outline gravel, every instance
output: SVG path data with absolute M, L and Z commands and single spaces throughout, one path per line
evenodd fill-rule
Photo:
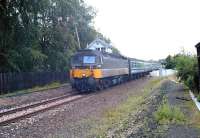
M 84 98 L 69 104 L 64 105 L 49 111 L 39 114 L 27 119 L 21 120 L 8 126 L 2 126 L 0 129 L 0 137 L 35 137 L 39 138 L 50 137 L 87 137 L 89 132 L 92 128 L 93 120 L 91 123 L 90 120 L 91 118 L 100 119 L 102 112 L 111 107 L 115 107 L 116 106 L 125 100 L 126 100 L 129 94 L 133 94 L 138 95 L 138 90 L 143 89 L 146 84 L 148 83 L 150 78 L 146 77 L 138 80 L 133 81 L 120 85 L 108 89 L 101 92 L 90 94 Z
M 88 137 L 89 132 L 90 132 L 95 124 L 95 120 L 100 120 L 103 112 L 112 107 L 114 107 L 125 101 L 130 94 L 132 94 L 136 96 L 140 95 L 139 90 L 143 89 L 148 83 L 151 78 L 146 77 L 138 80 L 133 81 L 120 85 L 113 87 L 103 91 L 89 94 L 84 98 L 69 104 L 63 105 L 57 108 L 50 110 L 11 124 L 7 126 L 0 126 L 0 137 L 4 138 L 11 137 L 27 137 L 31 138 L 58 137 L 74 138 L 79 137 Z M 160 125 L 153 119 L 153 114 L 157 109 L 159 105 L 162 101 L 164 95 L 166 96 L 170 104 L 173 105 L 179 106 L 183 104 L 188 101 L 176 99 L 177 96 L 183 95 L 184 89 L 181 84 L 177 84 L 169 80 L 168 80 L 163 83 L 159 89 L 153 90 L 151 97 L 142 105 L 137 105 L 142 108 L 135 114 L 130 118 L 127 129 L 121 130 L 115 133 L 116 138 L 120 136 L 129 137 L 164 137 L 171 138 L 176 137 L 187 138 L 191 137 L 197 138 L 200 136 L 199 129 L 192 126 L 186 125 Z M 53 90 L 54 92 L 49 92 L 51 96 L 59 94 L 63 94 L 67 91 L 64 87 L 59 89 Z M 185 108 L 180 108 L 187 116 L 190 112 Z M 33 99 L 37 98 L 33 96 L 32 100 Z M 22 99 L 23 102 L 27 100 Z M 45 96 L 40 98 L 46 98 Z M 13 100 L 13 102 L 19 103 Z M 16 99 L 19 97 L 15 97 Z
M 69 84 L 67 84 L 63 86 L 58 88 L 46 90 L 41 92 L 35 92 L 27 94 L 25 94 L 17 96 L 2 98 L 0 98 L 0 111 L 5 110 L 19 106 L 29 104 L 40 101 L 56 97 L 61 96 L 71 91 L 71 86 L 70 88 Z

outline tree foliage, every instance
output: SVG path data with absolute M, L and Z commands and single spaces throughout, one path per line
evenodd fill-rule
M 174 57 L 173 57 L 169 55 L 165 60 L 165 68 L 168 69 L 174 69 L 176 65 L 175 66 L 175 61 Z
M 41 71 L 60 71 L 67 70 L 69 66 L 69 59 L 74 52 L 78 49 L 77 37 L 75 31 L 76 26 L 80 39 L 81 48 L 84 48 L 89 43 L 96 38 L 97 35 L 103 37 L 103 35 L 96 31 L 92 25 L 92 21 L 95 15 L 95 13 L 92 7 L 87 6 L 83 0 L 9 0 L 4 0 L 0 2 L 0 72 L 18 72 Z
M 178 72 L 177 75 L 191 90 L 196 91 L 198 88 L 198 68 L 197 57 L 192 55 L 179 55 L 175 58 L 176 62 L 176 68 Z
M 198 88 L 198 66 L 197 57 L 193 55 L 187 54 L 185 52 L 176 55 L 172 57 L 173 56 L 168 56 L 166 59 L 166 68 L 170 68 L 171 69 L 175 68 L 177 71 L 177 76 L 180 80 L 184 82 L 186 86 L 188 86 L 191 90 L 196 91 Z

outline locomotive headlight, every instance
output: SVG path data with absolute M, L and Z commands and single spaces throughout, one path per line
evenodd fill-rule
M 97 65 L 98 68 L 101 68 L 101 65 Z
M 83 77 L 87 76 L 85 75 L 87 74 L 82 74 Z

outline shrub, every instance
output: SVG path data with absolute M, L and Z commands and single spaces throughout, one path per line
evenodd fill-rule
M 162 103 L 159 107 L 158 109 L 154 114 L 154 116 L 157 122 L 161 124 L 177 123 L 181 123 L 185 121 L 185 117 L 183 113 L 181 112 L 180 108 L 176 107 L 174 107 L 170 106 L 166 101 L 166 103 Z
M 200 95 L 197 96 L 197 101 L 200 102 Z
M 182 54 L 180 54 L 176 56 L 175 60 L 176 66 L 176 70 L 178 71 L 177 76 L 178 77 L 183 81 L 186 86 L 193 91 L 197 91 L 198 85 L 198 70 L 197 57 L 192 55 Z

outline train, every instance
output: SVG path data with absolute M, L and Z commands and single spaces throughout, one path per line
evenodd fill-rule
M 154 70 L 158 70 L 160 66 L 161 65 L 157 62 L 147 61 L 131 58 L 126 57 L 119 54 L 105 53 L 107 52 L 98 51 L 94 50 L 84 49 L 85 50 L 80 50 L 72 56 L 71 61 L 70 77 L 70 81 L 72 88 L 77 90 L 81 92 L 92 91 L 101 90 L 124 82 L 142 77 L 146 75 L 147 75 Z

